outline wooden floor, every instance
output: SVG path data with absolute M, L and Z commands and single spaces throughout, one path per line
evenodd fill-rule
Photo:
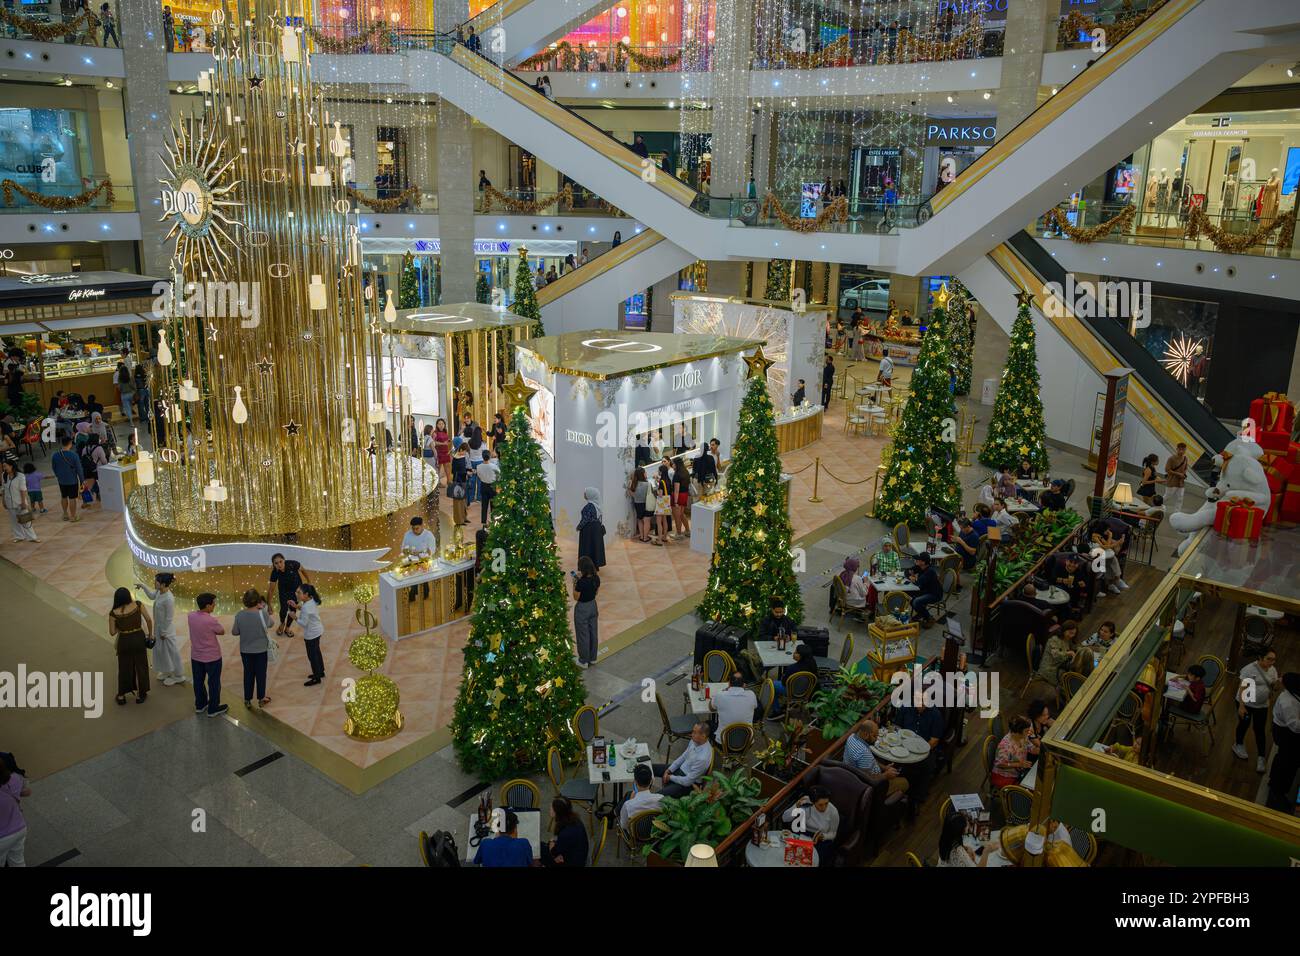
M 940 828 L 939 809 L 947 795 L 980 792 L 985 776 L 981 753 L 981 743 L 989 733 L 989 721 L 972 712 L 966 727 L 963 745 L 955 755 L 951 774 L 942 774 L 935 780 L 925 803 L 918 808 L 915 820 L 906 824 L 883 844 L 871 866 L 907 866 L 905 855 L 909 850 L 932 863 L 936 855 Z M 1131 562 L 1125 572 L 1130 588 L 1119 595 L 1111 595 L 1095 601 L 1093 609 L 1082 618 L 1081 635 L 1091 635 L 1103 621 L 1112 620 L 1122 629 L 1163 578 L 1165 571 Z M 1007 659 L 996 660 L 993 669 L 998 670 L 1001 708 L 1004 723 L 1027 710 L 1030 700 L 1019 697 L 1028 677 L 1027 664 L 1022 655 L 1012 655 Z M 1116 864 L 1129 861 L 1127 852 L 1119 848 L 1102 846 L 1095 865 Z M 1188 663 L 1196 656 L 1188 653 Z M 1235 760 L 1229 751 L 1227 760 Z

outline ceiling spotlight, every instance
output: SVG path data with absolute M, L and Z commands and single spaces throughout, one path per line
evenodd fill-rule
M 393 102 L 393 97 L 387 95 L 386 99 L 386 103 L 388 104 L 392 104 Z
M 986 90 L 983 94 L 983 99 L 987 101 L 991 98 L 991 92 L 987 91 Z
M 110 89 L 114 89 L 114 84 L 111 80 L 107 80 L 106 83 L 106 88 Z
M 1296 64 L 1286 69 L 1286 73 L 1289 78 L 1294 78 L 1298 74 L 1300 74 L 1300 63 L 1296 63 Z
M 953 95 L 949 94 L 946 98 L 947 102 L 951 104 L 955 102 L 955 99 Z
M 1053 96 L 1057 95 L 1058 91 L 1057 87 L 1053 86 L 1051 90 L 1051 95 Z

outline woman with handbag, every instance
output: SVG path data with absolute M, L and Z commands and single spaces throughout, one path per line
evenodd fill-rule
M 115 590 L 112 609 L 109 613 L 109 633 L 115 640 L 118 665 L 118 690 L 115 700 L 120 705 L 125 703 L 125 696 L 128 691 L 135 692 L 137 703 L 144 703 L 150 688 L 149 667 L 147 649 L 156 645 L 152 635 L 152 620 L 143 605 L 133 598 L 128 588 L 120 587 Z
M 597 569 L 606 565 L 604 536 L 605 537 L 600 491 L 593 487 L 587 487 L 584 492 L 585 503 L 582 509 L 579 522 L 576 529 L 578 533 L 578 547 L 579 563 L 583 557 L 589 558 Z
M 690 475 L 683 456 L 675 459 L 675 465 L 671 482 L 674 537 L 681 539 L 690 537 L 689 511 Z
M 450 463 L 451 469 L 451 483 L 449 487 L 448 494 L 452 501 L 454 524 L 460 526 L 467 524 L 467 497 L 468 463 L 467 450 L 463 443 L 457 446 Z
M 672 513 L 672 494 L 669 471 L 667 466 L 661 464 L 653 484 L 653 491 L 655 499 L 654 508 L 656 535 L 652 543 L 658 545 L 666 545 L 669 540 L 668 533 L 668 520 Z M 646 503 L 649 504 L 649 496 Z
M 39 540 L 34 528 L 34 517 L 26 485 L 26 478 L 18 472 L 13 462 L 5 460 L 1 465 L 0 479 L 3 483 L 0 487 L 0 495 L 9 517 L 14 542 L 28 541 L 38 542 Z
M 444 484 L 449 484 L 451 479 L 450 467 L 451 459 L 451 437 L 444 419 L 438 418 L 433 430 L 433 446 L 435 453 L 436 466 Z
M 266 601 L 256 589 L 247 589 L 242 596 L 243 609 L 235 615 L 231 633 L 240 638 L 240 654 L 244 671 L 244 706 L 251 710 L 255 689 L 260 708 L 264 708 L 272 700 L 266 695 L 267 667 L 269 662 L 270 640 L 266 631 L 274 622 Z
M 135 585 L 153 601 L 154 629 L 156 640 L 154 651 L 154 664 L 159 678 L 165 686 L 185 683 L 187 679 L 182 666 L 179 639 L 176 635 L 174 621 L 174 596 L 171 589 L 176 577 L 170 573 L 162 572 L 155 575 L 154 582 L 157 590 L 141 585 Z

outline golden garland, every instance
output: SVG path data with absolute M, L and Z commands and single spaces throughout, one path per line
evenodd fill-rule
M 578 51 L 566 40 L 562 40 L 553 48 L 549 47 L 517 63 L 516 69 L 527 70 L 547 62 L 553 58 L 559 55 L 563 70 L 572 70 L 577 64 Z
M 88 11 L 67 22 L 56 23 L 39 21 L 0 9 L 0 21 L 8 24 L 31 35 L 34 40 L 47 42 L 59 37 L 73 36 L 83 32 L 90 34 L 100 21 Z M 83 31 L 79 28 L 85 20 L 87 29 Z
M 386 34 L 386 26 L 380 22 L 374 22 L 362 33 L 355 37 L 347 38 L 335 38 L 321 32 L 315 27 L 308 27 L 309 35 L 320 52 L 331 54 L 350 54 L 359 52 L 363 47 L 374 45 L 382 46 L 383 50 L 387 50 L 389 46 Z M 376 43 L 382 36 L 382 44 Z
M 0 187 L 3 191 L 5 205 L 13 205 L 15 192 L 42 208 L 59 211 L 64 211 L 87 206 L 103 192 L 110 207 L 114 201 L 114 193 L 111 180 L 106 178 L 95 187 L 87 188 L 80 193 L 70 196 L 49 196 L 29 190 L 11 179 L 0 180 Z M 88 184 L 89 180 L 83 180 L 83 184 Z
M 1123 233 L 1128 231 L 1136 213 L 1136 207 L 1130 204 L 1115 216 L 1092 227 L 1083 228 L 1071 225 L 1059 208 L 1054 207 L 1047 212 L 1045 219 L 1049 226 L 1054 225 L 1072 241 L 1082 244 L 1091 244 L 1116 231 Z
M 820 231 L 827 222 L 846 222 L 848 217 L 848 204 L 847 197 L 842 196 L 835 199 L 817 216 L 811 219 L 794 217 L 787 213 L 781 206 L 776 196 L 769 191 L 764 197 L 760 210 L 760 216 L 765 219 L 771 215 L 776 217 L 785 228 L 801 233 Z
M 622 69 L 628 58 L 642 70 L 653 71 L 662 70 L 675 65 L 680 61 L 681 51 L 672 54 L 654 55 L 641 53 L 620 41 L 616 49 L 616 69 Z
M 1061 46 L 1077 45 L 1080 32 L 1091 33 L 1095 28 L 1103 31 L 1103 41 L 1108 48 L 1122 40 L 1165 4 L 1166 0 L 1152 0 L 1145 11 L 1138 12 L 1133 9 L 1131 0 L 1125 0 L 1114 22 L 1109 24 L 1098 23 L 1096 19 L 1075 11 L 1069 13 L 1060 26 L 1059 41 Z
M 807 52 L 797 52 L 781 49 L 769 51 L 767 58 L 768 63 L 779 63 L 789 68 L 800 69 L 817 68 L 836 63 L 848 57 L 850 53 L 848 34 L 840 37 L 819 51 L 811 53 Z
M 348 186 L 345 191 L 349 198 L 373 211 L 383 213 L 395 211 L 404 206 L 409 200 L 414 199 L 417 209 L 419 205 L 420 191 L 419 186 L 409 186 L 396 195 L 385 199 L 372 198 L 364 195 L 352 187 Z
M 1185 234 L 1187 240 L 1197 240 L 1203 235 L 1210 240 L 1218 251 L 1232 254 L 1241 253 L 1253 246 L 1263 243 L 1275 230 L 1279 230 L 1278 244 L 1280 248 L 1290 248 L 1294 238 L 1297 210 L 1293 209 L 1266 226 L 1261 226 L 1248 233 L 1233 233 L 1213 224 L 1203 209 L 1197 207 L 1189 211 Z
M 906 29 L 899 30 L 893 62 L 898 63 L 931 62 L 960 58 L 972 41 L 983 35 L 983 25 L 976 14 L 963 32 L 947 41 L 938 41 L 916 36 Z M 887 56 L 881 58 L 880 62 L 885 63 L 890 61 Z
M 486 186 L 484 190 L 484 213 L 491 213 L 495 204 L 499 203 L 507 212 L 520 215 L 532 215 L 540 213 L 562 202 L 572 208 L 573 200 L 572 184 L 568 184 L 559 192 L 548 198 L 529 201 L 520 200 L 507 196 L 493 186 Z

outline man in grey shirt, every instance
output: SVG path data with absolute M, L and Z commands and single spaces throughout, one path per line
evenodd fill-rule
M 668 797 L 679 797 L 690 793 L 695 784 L 708 773 L 713 759 L 713 749 L 709 739 L 709 725 L 705 722 L 696 722 L 693 728 L 689 744 L 684 752 L 669 765 L 657 764 L 653 767 L 655 773 L 661 776 L 664 785 L 661 790 L 662 795 Z

